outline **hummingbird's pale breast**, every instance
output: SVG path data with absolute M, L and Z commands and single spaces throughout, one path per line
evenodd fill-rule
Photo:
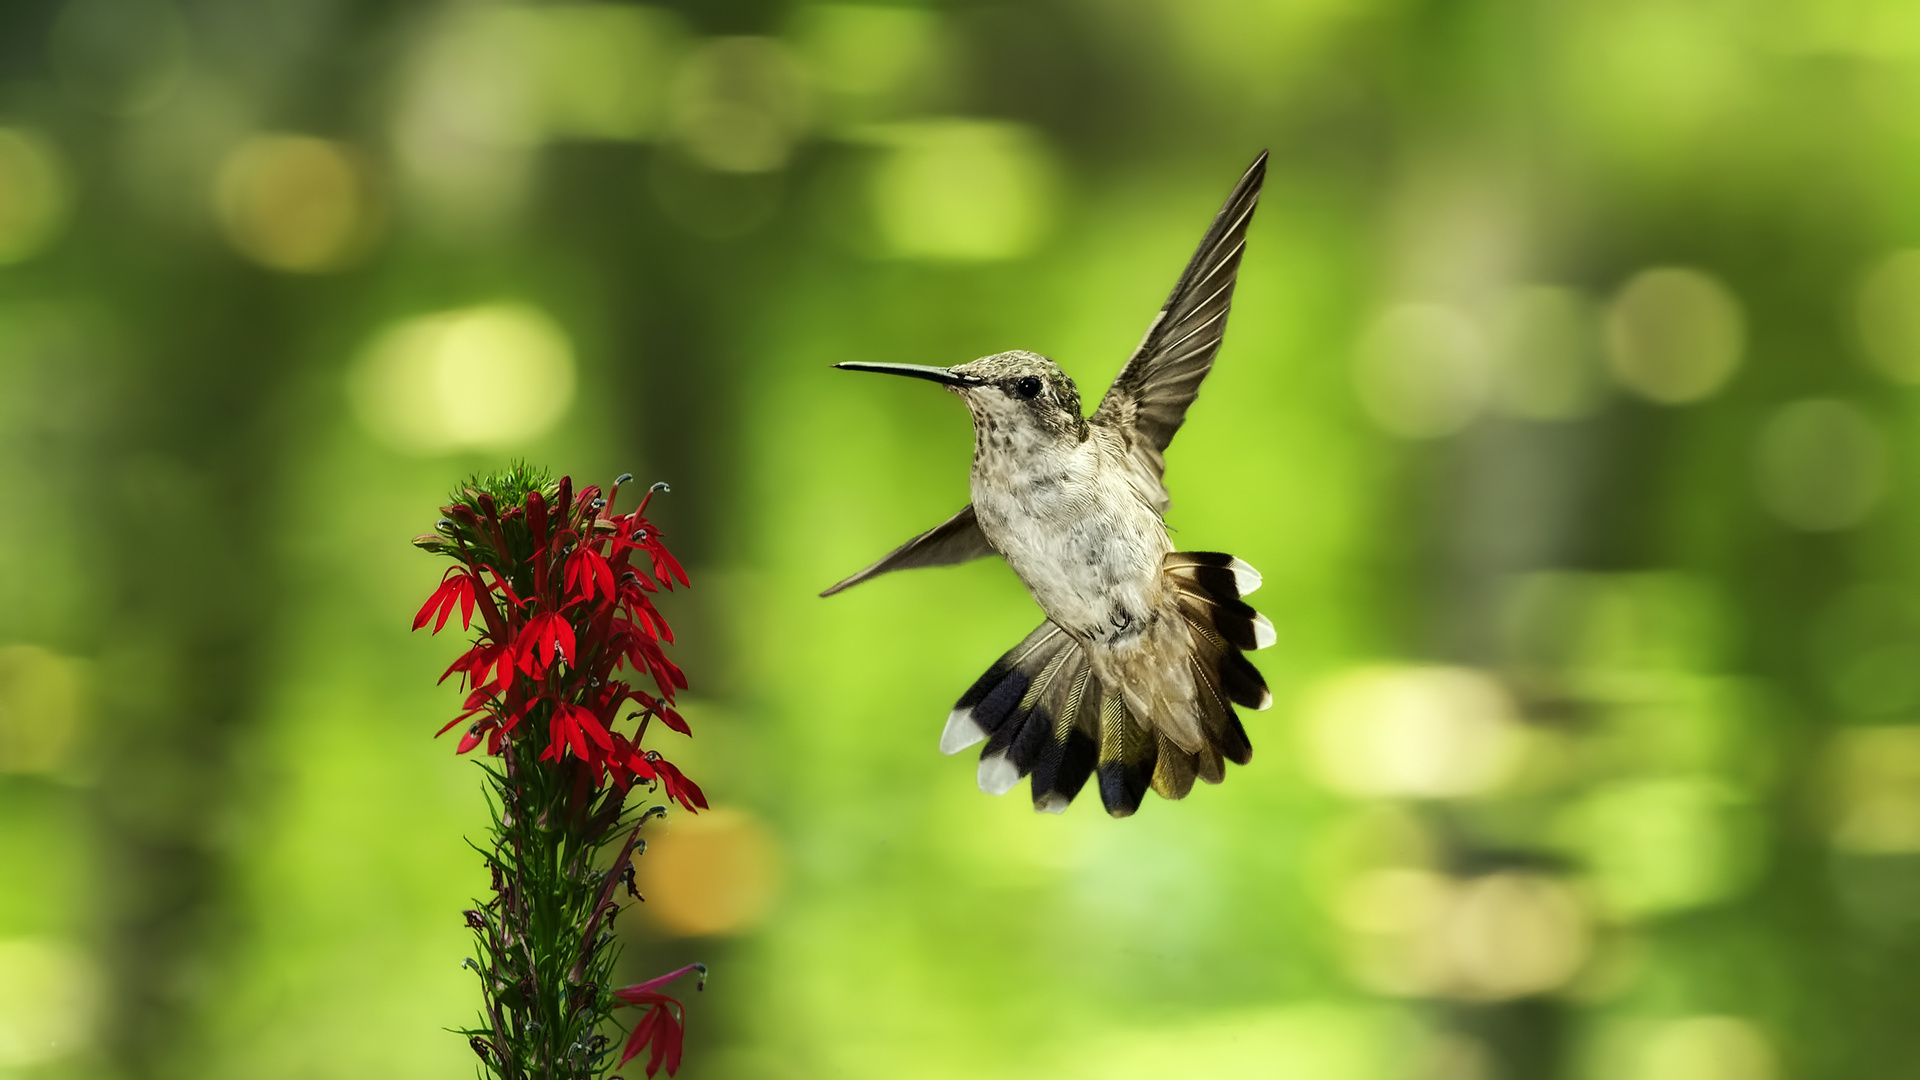
M 1160 514 L 1133 494 L 1117 456 L 1121 450 L 1095 428 L 1078 441 L 1049 440 L 992 432 L 980 435 L 969 483 L 981 529 L 1051 619 L 1086 644 L 1120 644 L 1141 635 L 1162 601 L 1161 562 L 1171 547 Z

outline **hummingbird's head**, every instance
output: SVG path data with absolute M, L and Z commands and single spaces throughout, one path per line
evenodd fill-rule
M 962 381 L 951 388 L 966 401 L 978 429 L 1041 434 L 1054 438 L 1083 438 L 1086 428 L 1076 384 L 1052 360 L 1032 352 L 1018 350 L 999 353 L 947 369 Z
M 947 369 L 914 365 L 850 362 L 834 365 L 841 368 L 904 375 L 941 383 L 965 401 L 980 433 L 1083 439 L 1087 431 L 1076 384 L 1052 360 L 1035 353 L 1017 350 L 992 355 Z

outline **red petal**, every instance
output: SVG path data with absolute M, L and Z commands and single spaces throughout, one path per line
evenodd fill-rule
M 613 992 L 613 996 L 629 1003 L 640 1003 L 644 1000 L 649 1001 L 672 1002 L 676 1005 L 680 1004 L 677 1000 L 655 992 L 658 988 L 686 975 L 698 971 L 702 976 L 701 986 L 704 986 L 705 970 L 703 964 L 693 963 L 642 983 L 629 986 Z
M 611 568 L 598 552 L 587 548 L 587 552 L 590 557 L 589 563 L 594 573 L 601 594 L 611 598 L 614 594 L 614 577 Z
M 656 1023 L 656 1017 L 651 1009 L 635 1026 L 628 1039 L 616 1068 L 622 1067 L 645 1048 L 650 1039 L 652 1030 Z
M 451 582 L 447 580 L 443 580 L 416 615 L 412 628 L 416 631 L 426 625 L 435 610 L 440 604 L 449 589 Z
M 479 709 L 470 709 L 456 716 L 435 733 L 436 738 L 444 734 L 462 722 L 469 719 L 477 713 Z
M 575 755 L 582 761 L 590 760 L 587 744 L 580 725 L 569 716 L 564 720 L 567 739 Z
M 588 710 L 575 706 L 577 722 L 582 730 L 604 750 L 613 750 L 613 743 L 608 732 L 598 719 Z

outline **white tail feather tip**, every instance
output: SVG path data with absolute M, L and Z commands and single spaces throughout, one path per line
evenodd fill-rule
M 1003 795 L 1014 787 L 1021 778 L 1018 769 L 1003 752 L 980 759 L 977 778 L 980 789 L 990 795 Z
M 1260 587 L 1263 581 L 1262 575 L 1252 565 L 1237 557 L 1233 557 L 1230 566 L 1235 578 L 1236 589 L 1241 597 L 1252 594 Z
M 956 708 L 949 714 L 940 741 L 940 752 L 950 755 L 957 753 L 985 739 L 988 735 L 972 717 L 971 708 Z
M 1034 803 L 1035 812 L 1041 813 L 1062 814 L 1069 805 L 1068 799 L 1056 792 L 1049 792 Z
M 1255 650 L 1264 649 L 1276 643 L 1277 639 L 1277 634 L 1270 620 L 1263 614 L 1256 613 L 1253 622 L 1255 638 Z

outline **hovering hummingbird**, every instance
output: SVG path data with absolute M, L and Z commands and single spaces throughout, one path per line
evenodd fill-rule
M 1267 156 L 1263 151 L 1236 184 L 1162 308 L 1092 416 L 1084 418 L 1077 386 L 1051 359 L 1026 351 L 1003 352 L 953 367 L 847 362 L 834 366 L 937 381 L 965 401 L 975 427 L 969 506 L 821 594 L 827 597 L 888 571 L 960 563 L 998 552 L 1017 574 L 1048 618 L 966 690 L 947 719 L 940 748 L 950 755 L 984 740 L 977 774 L 982 791 L 1001 795 L 1029 775 L 1035 810 L 1061 813 L 1095 771 L 1103 804 L 1116 818 L 1133 814 L 1149 786 L 1169 800 L 1185 797 L 1196 778 L 1218 784 L 1227 760 L 1246 765 L 1252 749 L 1233 705 L 1262 710 L 1272 703 L 1263 678 L 1241 653 L 1274 643 L 1273 625 L 1243 601 L 1262 581 L 1251 565 L 1226 553 L 1173 551 L 1165 523 L 1164 451 L 1180 426 L 1221 344 L 1248 226 L 1264 179 Z

